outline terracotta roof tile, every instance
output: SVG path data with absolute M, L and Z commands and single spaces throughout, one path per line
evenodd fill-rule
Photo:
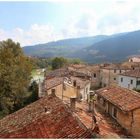
M 96 91 L 98 93 L 96 94 L 101 96 L 119 108 L 124 111 L 128 111 L 133 110 L 139 108 L 140 108 L 140 97 L 139 93 L 131 90 L 127 89 L 117 86 L 111 86 L 107 87 L 100 89 Z
M 50 95 L 50 96 L 42 98 L 35 102 L 16 112 L 12 114 L 11 114 L 0 120 L 0 138 L 90 138 L 91 134 L 85 127 L 81 125 L 73 115 L 73 114 L 68 106 L 63 103 L 58 97 L 52 97 L 52 95 Z M 45 112 L 45 107 L 48 107 L 50 112 Z
M 130 70 L 132 69 L 127 66 L 125 66 L 118 64 L 112 64 L 110 65 L 102 68 L 104 69 L 115 70 L 113 69 L 118 70 Z
M 54 77 L 61 77 L 69 74 L 69 70 L 68 72 L 67 68 L 59 68 L 61 69 L 57 69 L 52 71 L 46 75 L 46 79 L 48 79 Z
M 55 78 L 47 79 L 45 82 L 46 86 L 45 84 L 47 90 L 52 88 L 56 86 L 61 84 L 62 82 L 63 84 L 63 78 L 61 77 L 53 77 Z
M 127 76 L 140 78 L 140 69 L 136 69 L 134 70 L 128 71 L 124 73 L 123 73 L 119 75 Z

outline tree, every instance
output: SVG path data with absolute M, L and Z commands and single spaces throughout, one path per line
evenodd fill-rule
M 30 97 L 30 102 L 33 102 L 37 100 L 38 98 L 38 85 L 36 81 L 33 81 L 30 86 L 29 89 L 30 93 L 31 91 L 32 93 Z
M 53 70 L 56 69 L 60 68 L 64 66 L 69 62 L 66 61 L 68 60 L 62 57 L 55 57 L 52 61 L 52 68 Z
M 22 107 L 23 105 L 24 99 L 26 98 L 27 94 L 27 88 L 29 84 L 30 80 L 32 66 L 31 65 L 27 58 L 23 53 L 19 43 L 16 43 L 14 42 L 10 39 L 8 39 L 8 40 L 0 42 L 0 88 L 0 111 L 5 113 L 6 114 L 10 113 Z

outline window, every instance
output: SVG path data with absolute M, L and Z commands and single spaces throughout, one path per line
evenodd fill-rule
M 96 73 L 93 74 L 94 78 L 96 78 Z
M 121 76 L 121 82 L 123 82 L 123 78 Z
M 116 118 L 117 116 L 117 109 L 114 107 L 113 106 L 112 110 L 113 108 L 112 113 L 113 118 Z
M 116 73 L 116 70 L 114 70 L 114 73 Z
M 140 81 L 137 81 L 137 85 L 140 85 Z
M 130 83 L 133 84 L 133 80 L 131 80 Z
M 120 72 L 121 74 L 121 69 Z

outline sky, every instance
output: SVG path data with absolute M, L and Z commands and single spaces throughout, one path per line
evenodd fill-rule
M 140 0 L 48 0 L 40 2 L 36 1 L 6 1 L 4 2 L 0 1 L 0 18 L 1 16 L 0 25 L 0 41 L 10 38 L 20 43 L 22 47 L 28 45 L 33 45 L 42 43 L 46 43 L 50 41 L 55 41 L 60 39 L 82 37 L 88 36 L 105 35 L 109 35 L 122 32 L 127 32 L 131 31 L 140 30 Z

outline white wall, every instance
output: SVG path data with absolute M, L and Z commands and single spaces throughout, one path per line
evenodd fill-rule
M 82 89 L 80 89 L 80 94 L 81 92 L 82 98 L 83 100 L 87 100 L 87 97 L 89 93 L 90 89 L 90 83 L 89 83 Z M 87 93 L 86 91 L 87 88 Z
M 140 62 L 140 58 L 136 57 L 132 57 L 134 58 L 130 58 L 129 61 L 130 62 Z
M 118 82 L 119 86 L 126 88 L 132 89 L 135 88 L 140 89 L 140 85 L 136 85 L 137 80 L 140 80 L 140 78 L 131 77 L 119 75 L 118 78 Z M 121 82 L 121 78 L 123 78 L 123 82 Z M 131 80 L 133 80 L 133 84 L 131 84 Z

